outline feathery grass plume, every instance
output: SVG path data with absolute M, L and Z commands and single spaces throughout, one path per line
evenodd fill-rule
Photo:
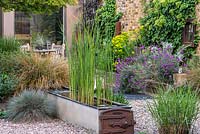
M 19 63 L 21 68 L 20 69 L 19 73 L 17 75 L 19 79 L 19 82 L 16 94 L 17 93 L 21 92 L 22 90 L 26 88 L 41 89 L 45 89 L 45 90 L 61 88 L 63 86 L 68 86 L 69 79 L 68 72 L 68 64 L 66 60 L 62 59 L 54 59 L 50 57 L 42 57 L 35 54 L 29 54 L 31 55 L 26 55 L 20 56 L 16 58 L 17 62 Z
M 6 116 L 8 120 L 16 122 L 27 122 L 36 121 L 40 121 L 44 119 L 48 119 L 56 116 L 56 104 L 48 99 L 46 94 L 43 93 L 45 92 L 40 91 L 28 90 L 24 90 L 19 96 L 15 97 L 12 98 L 9 102 L 7 107 Z

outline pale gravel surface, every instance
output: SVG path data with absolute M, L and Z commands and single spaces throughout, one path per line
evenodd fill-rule
M 152 102 L 152 98 L 150 96 L 138 95 L 128 95 L 127 97 L 131 104 L 133 108 L 132 109 L 134 112 L 134 118 L 136 122 L 135 129 L 135 134 L 138 134 L 140 132 L 145 132 L 145 134 L 158 134 L 158 130 L 156 125 L 154 121 L 153 120 L 151 115 L 147 109 L 147 103 L 150 102 L 150 103 Z M 194 130 L 193 134 L 200 134 L 200 114 L 197 120 L 194 125 Z
M 0 134 L 96 134 L 90 130 L 85 129 L 76 125 L 73 125 L 69 123 L 61 121 L 62 120 L 51 120 L 43 122 L 33 123 L 30 124 L 26 123 L 21 123 L 16 124 L 11 122 L 8 122 L 5 120 L 0 119 Z M 150 96 L 138 95 L 129 95 L 125 96 L 127 97 L 131 104 L 133 108 L 132 109 L 134 113 L 134 120 L 136 121 L 135 130 L 135 134 L 139 134 L 139 132 L 145 132 L 145 134 L 158 134 L 158 131 L 156 125 L 147 109 L 147 104 L 148 102 L 152 102 L 152 98 Z M 199 117 L 194 126 L 196 131 L 192 134 L 200 134 L 200 114 Z
M 43 122 L 31 123 L 32 124 L 24 123 L 19 123 L 17 124 L 5 121 L 6 120 L 0 120 L 0 134 L 92 134 L 94 133 L 90 131 L 80 127 L 78 127 L 62 121 L 60 120 L 51 120 Z

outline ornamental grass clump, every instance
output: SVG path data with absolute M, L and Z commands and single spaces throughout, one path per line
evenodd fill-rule
M 187 79 L 190 84 L 194 86 L 192 87 L 198 88 L 196 89 L 200 89 L 200 57 L 196 57 L 198 56 L 194 57 L 193 58 L 189 63 L 190 72 L 188 74 Z
M 66 60 L 62 59 L 54 59 L 51 57 L 42 57 L 35 54 L 32 54 L 28 55 L 24 55 L 16 57 L 16 61 L 19 65 L 20 66 L 20 70 L 18 71 L 17 76 L 19 79 L 19 83 L 17 87 L 16 93 L 20 93 L 22 91 L 27 88 L 38 89 L 44 90 L 55 89 L 59 89 L 63 87 L 61 86 L 68 86 L 69 79 L 68 74 L 68 65 Z
M 18 82 L 16 86 L 15 94 L 17 94 L 24 90 L 24 89 L 29 88 L 45 90 L 54 89 L 59 89 L 63 87 L 64 86 L 68 86 L 69 80 L 68 69 L 68 65 L 67 60 L 61 59 L 55 59 L 51 57 L 42 57 L 36 54 L 30 53 L 29 54 L 23 53 L 3 53 L 0 57 L 1 62 L 0 63 L 0 72 L 3 73 L 10 74 L 8 75 L 17 77 L 17 82 Z
M 0 49 L 1 53 L 4 52 L 13 52 L 21 50 L 20 49 L 20 42 L 14 38 L 7 37 L 5 38 L 0 38 Z
M 191 87 L 185 86 L 186 87 L 173 88 L 165 89 L 161 89 L 159 93 L 155 98 L 152 103 L 148 103 L 148 108 L 153 117 L 158 125 L 160 134 L 189 134 L 190 130 L 191 132 L 192 126 L 197 117 L 199 110 L 199 99 L 197 93 L 192 91 Z
M 24 122 L 39 121 L 52 118 L 56 116 L 56 106 L 54 102 L 49 100 L 47 97 L 48 96 L 41 91 L 25 90 L 20 94 L 21 95 L 12 98 L 9 102 L 7 108 L 6 114 L 6 118 L 11 121 L 18 122 Z

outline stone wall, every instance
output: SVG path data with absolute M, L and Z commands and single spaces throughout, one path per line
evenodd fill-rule
M 200 5 L 199 3 L 196 7 L 196 12 L 197 18 L 197 22 L 200 23 Z M 199 45 L 197 49 L 197 53 L 200 57 L 200 43 L 199 41 Z M 197 27 L 197 30 L 200 30 L 200 27 Z M 200 34 L 200 33 L 199 32 L 199 34 Z
M 142 16 L 143 18 L 143 5 L 141 1 L 142 0 L 116 0 L 117 4 L 117 10 L 118 12 L 122 12 L 123 14 L 123 16 L 121 20 L 120 20 L 122 24 L 122 31 L 127 31 L 132 30 L 139 27 L 139 20 Z

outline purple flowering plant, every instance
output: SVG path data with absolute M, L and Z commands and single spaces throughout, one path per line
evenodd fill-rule
M 129 57 L 123 60 L 119 59 L 118 58 L 118 63 L 116 67 L 116 85 L 115 83 L 116 88 L 122 91 L 130 93 L 135 93 L 142 92 L 148 88 L 149 86 L 149 82 L 147 81 L 153 81 L 157 83 L 163 83 L 172 84 L 173 82 L 173 74 L 178 72 L 179 67 L 179 63 L 182 61 L 183 55 L 182 57 L 183 54 L 179 52 L 173 55 L 172 53 L 173 49 L 172 44 L 168 43 L 161 43 L 162 47 L 154 46 L 152 46 L 148 48 L 141 47 L 141 53 L 138 55 L 133 57 Z

